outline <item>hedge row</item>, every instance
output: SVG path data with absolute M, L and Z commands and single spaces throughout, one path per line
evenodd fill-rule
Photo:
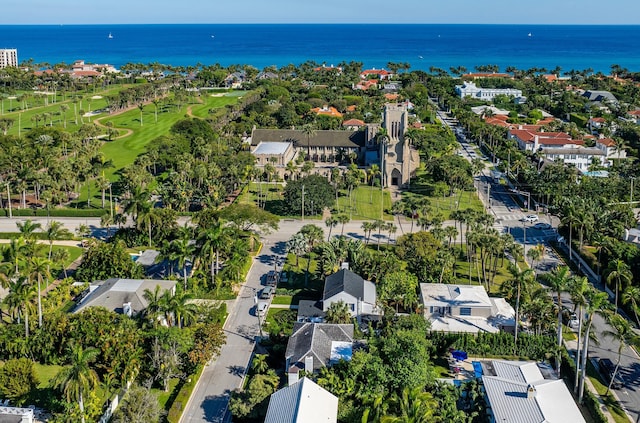
M 601 410 L 600 403 L 596 395 L 585 385 L 584 389 L 583 402 L 584 406 L 590 414 L 594 423 L 608 423 L 608 420 Z M 574 360 L 570 357 L 564 348 L 562 351 L 562 362 L 561 371 L 569 389 L 573 389 L 574 385 L 576 369 Z
M 167 421 L 170 423 L 179 423 L 183 412 L 196 385 L 201 375 L 204 368 L 203 366 L 198 366 L 193 374 L 188 377 L 184 382 L 175 398 L 167 415 Z
M 12 209 L 12 216 L 17 217 L 48 217 L 46 216 L 55 217 L 101 217 L 110 211 L 103 209 L 75 209 L 71 208 L 57 209 L 52 209 L 48 210 L 44 209 L 33 209 L 30 208 L 26 209 Z M 9 209 L 1 209 L 0 213 L 6 217 L 9 217 Z

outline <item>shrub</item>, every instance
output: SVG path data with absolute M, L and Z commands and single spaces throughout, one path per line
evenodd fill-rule
M 180 420 L 185 407 L 202 373 L 204 366 L 198 366 L 192 375 L 186 378 L 182 385 L 171 406 L 167 415 L 167 421 L 170 423 L 178 423 Z

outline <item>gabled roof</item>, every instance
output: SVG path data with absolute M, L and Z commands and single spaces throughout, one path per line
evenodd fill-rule
M 365 281 L 362 277 L 347 269 L 342 269 L 337 272 L 325 278 L 325 283 L 323 293 L 323 300 L 326 300 L 341 292 L 344 292 L 356 298 L 364 299 L 365 291 Z
M 177 282 L 169 280 L 135 279 L 126 279 L 112 278 L 105 281 L 92 291 L 79 303 L 73 312 L 79 312 L 88 307 L 95 306 L 100 306 L 116 312 L 122 312 L 123 304 L 127 303 L 131 303 L 132 314 L 136 314 L 146 309 L 148 302 L 144 297 L 144 293 L 146 289 L 154 291 L 156 286 L 160 286 L 161 292 L 174 289 Z
M 343 115 L 336 108 L 332 106 L 327 107 L 327 106 L 323 107 L 318 107 L 311 109 L 313 112 L 319 115 L 324 115 L 334 117 L 342 118 Z
M 311 379 L 303 378 L 292 385 L 279 390 L 271 395 L 264 423 L 333 423 L 337 421 L 338 402 L 338 398 L 312 381 Z
M 330 130 L 318 130 L 309 140 L 309 144 L 313 147 L 324 146 L 340 148 L 358 148 L 365 145 L 365 134 L 360 131 Z M 296 147 L 307 147 L 307 138 L 303 131 L 299 130 L 259 129 L 253 129 L 251 139 L 251 145 L 256 146 L 261 142 L 293 142 Z
M 289 339 L 285 355 L 291 366 L 296 366 L 300 368 L 304 368 L 305 357 L 309 356 L 313 357 L 313 366 L 314 370 L 330 365 L 332 361 L 332 354 L 335 358 L 335 347 L 344 343 L 353 344 L 353 339 L 354 329 L 353 324 L 302 323 L 295 323 L 292 334 Z
M 596 142 L 603 145 L 607 147 L 612 147 L 616 146 L 616 142 L 613 139 L 609 138 L 601 138 L 603 139 L 598 139 Z

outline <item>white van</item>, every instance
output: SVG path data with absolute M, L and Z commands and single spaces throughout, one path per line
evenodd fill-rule
M 265 315 L 268 309 L 268 303 L 266 302 L 260 301 L 256 306 L 256 312 L 257 316 L 261 317 Z

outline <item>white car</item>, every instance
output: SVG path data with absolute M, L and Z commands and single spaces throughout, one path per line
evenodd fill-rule
M 540 218 L 536 215 L 531 214 L 524 217 L 523 220 L 524 222 L 533 223 L 538 221 L 539 219 Z

